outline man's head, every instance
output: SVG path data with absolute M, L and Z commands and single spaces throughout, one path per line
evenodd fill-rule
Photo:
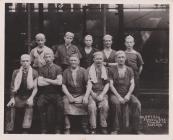
M 72 43 L 70 42 L 72 42 L 74 37 L 74 33 L 70 32 L 66 32 L 64 38 L 65 44 L 68 45 Z
M 24 55 L 21 55 L 20 63 L 21 65 L 24 69 L 29 67 L 31 63 L 31 60 L 30 55 L 26 54 L 22 54 Z
M 95 65 L 100 66 L 103 64 L 103 53 L 101 52 L 95 52 L 94 55 L 94 61 Z
M 126 36 L 125 41 L 125 45 L 127 49 L 133 49 L 133 47 L 135 44 L 134 37 L 130 36 L 132 35 L 127 35 L 129 36 Z
M 112 36 L 107 34 L 107 36 L 106 34 L 103 38 L 103 43 L 105 48 L 111 48 L 112 44 Z
M 46 41 L 45 35 L 41 33 L 39 33 L 35 36 L 35 40 L 37 44 L 39 47 L 43 47 Z
M 52 64 L 54 60 L 54 54 L 52 50 L 50 50 L 44 53 L 44 58 L 46 62 L 46 64 Z
M 84 42 L 86 46 L 91 47 L 92 47 L 93 39 L 91 35 L 86 35 L 84 39 Z
M 70 65 L 72 69 L 74 69 L 78 67 L 80 62 L 78 54 L 72 54 L 69 59 Z
M 125 64 L 126 56 L 125 52 L 121 50 L 120 50 L 116 52 L 116 58 L 118 65 L 124 65 Z

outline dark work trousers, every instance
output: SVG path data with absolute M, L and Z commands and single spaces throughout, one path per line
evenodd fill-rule
M 46 131 L 44 130 L 48 131 L 47 128 L 47 122 L 49 122 L 51 121 L 46 119 L 48 118 L 52 118 L 49 116 L 52 114 L 56 115 L 54 116 L 55 120 L 55 123 L 54 121 L 55 127 L 55 131 L 58 130 L 62 130 L 63 125 L 64 121 L 64 116 L 63 103 L 61 95 L 52 93 L 47 93 L 45 94 L 40 94 L 40 96 L 38 98 L 37 104 L 40 116 L 41 126 L 41 131 Z M 54 111 L 53 109 L 54 113 L 53 111 L 50 115 L 49 113 L 51 112 L 48 113 L 48 107 L 51 105 L 53 105 Z
M 139 73 L 136 71 L 134 71 L 134 79 L 135 85 L 134 89 L 133 94 L 134 95 L 137 97 L 139 97 L 139 80 L 140 82 L 139 77 Z
M 124 105 L 120 103 L 120 102 L 116 96 L 112 94 L 110 94 L 110 103 L 111 121 L 111 131 L 119 131 L 120 129 L 129 127 L 129 122 L 132 122 L 131 126 L 133 130 L 137 131 L 138 130 L 139 130 L 140 121 L 141 109 L 141 104 L 139 100 L 133 95 L 131 95 L 129 102 Z M 133 120 L 128 120 L 131 119 Z
M 23 129 L 27 129 L 31 128 L 32 122 L 33 112 L 33 108 L 32 106 L 28 106 L 26 103 L 27 99 L 30 97 L 28 96 L 23 96 L 17 95 L 13 98 L 15 98 L 15 106 L 13 107 L 8 108 L 6 114 L 6 131 L 8 132 L 17 131 Z M 16 128 L 19 130 L 14 130 Z

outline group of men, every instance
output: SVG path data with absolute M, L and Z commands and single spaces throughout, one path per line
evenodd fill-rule
M 45 46 L 46 39 L 44 34 L 40 33 L 36 35 L 35 40 L 38 46 L 31 50 L 30 54 L 23 54 L 20 59 L 21 67 L 13 72 L 11 86 L 11 98 L 7 105 L 10 109 L 10 118 L 6 123 L 6 132 L 12 132 L 14 129 L 16 109 L 24 109 L 24 115 L 22 125 L 22 130 L 26 132 L 31 128 L 33 113 L 33 105 L 37 106 L 39 114 L 40 120 L 41 133 L 45 134 L 49 132 L 47 125 L 48 106 L 53 105 L 55 118 L 55 127 L 54 132 L 60 134 L 60 133 L 69 134 L 71 133 L 71 122 L 73 117 L 77 116 L 81 118 L 81 126 L 84 134 L 96 134 L 94 133 L 108 134 L 108 130 L 112 134 L 118 134 L 123 129 L 131 127 L 134 134 L 140 134 L 139 126 L 140 122 L 141 105 L 136 96 L 140 73 L 141 73 L 143 65 L 143 61 L 140 53 L 134 50 L 133 47 L 135 44 L 134 38 L 130 35 L 125 38 L 125 46 L 127 47 L 126 51 L 121 51 L 123 50 L 116 51 L 112 49 L 112 35 L 104 35 L 103 40 L 104 49 L 101 52 L 92 47 L 93 39 L 91 35 L 86 35 L 84 39 L 85 46 L 80 48 L 72 44 L 74 36 L 73 32 L 65 32 L 64 39 L 65 43 L 57 46 L 54 53 L 50 48 Z M 38 100 L 33 101 L 38 91 Z M 96 132 L 97 128 L 99 128 L 100 132 Z

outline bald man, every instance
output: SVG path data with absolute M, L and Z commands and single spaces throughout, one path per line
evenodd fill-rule
M 54 108 L 55 122 L 54 121 L 55 126 L 54 133 L 61 133 L 63 120 L 63 114 L 64 116 L 63 110 L 63 106 L 61 90 L 62 80 L 62 71 L 61 67 L 53 63 L 54 58 L 54 54 L 53 51 L 49 51 L 44 54 L 44 58 L 46 63 L 47 64 L 40 68 L 39 69 L 39 75 L 38 80 L 39 92 L 40 94 L 38 98 L 37 104 L 40 115 L 41 125 L 41 133 L 50 133 L 48 128 L 47 121 L 48 116 L 50 112 L 47 111 L 49 105 L 53 105 Z
M 115 59 L 116 57 L 116 51 L 112 49 L 112 36 L 108 34 L 103 37 L 103 42 L 104 48 L 102 52 L 103 52 L 104 61 L 104 65 L 107 67 L 109 67 L 113 66 L 117 64 Z
M 21 67 L 13 72 L 11 84 L 11 98 L 7 105 L 8 109 L 9 107 L 10 112 L 8 112 L 7 119 L 9 114 L 11 116 L 7 122 L 6 129 L 7 132 L 13 132 L 14 130 L 14 125 L 19 127 L 18 131 L 28 132 L 29 128 L 31 128 L 32 119 L 34 100 L 34 98 L 37 92 L 37 79 L 38 75 L 37 71 L 30 67 L 31 62 L 30 55 L 26 54 L 24 54 L 23 56 L 22 54 L 20 61 Z M 21 109 L 22 109 L 23 115 L 20 113 L 19 115 L 19 109 L 21 113 Z M 16 119 L 17 121 L 17 122 L 15 121 Z M 19 124 L 17 125 L 14 124 Z M 22 122 L 22 126 L 21 124 Z
M 70 32 L 66 32 L 64 36 L 64 39 L 65 43 L 57 46 L 57 48 L 55 54 L 55 63 L 61 66 L 63 70 L 64 70 L 69 67 L 70 63 L 69 65 L 69 57 L 73 54 L 78 54 L 80 60 L 82 57 L 82 56 L 78 48 L 76 47 L 78 46 L 73 45 L 72 42 L 74 38 L 74 33 Z
M 45 65 L 46 63 L 43 57 L 44 57 L 44 53 L 51 50 L 49 47 L 45 46 L 46 38 L 44 34 L 43 33 L 39 33 L 35 36 L 35 40 L 37 44 L 37 48 L 36 46 L 35 48 L 31 50 L 30 54 L 31 58 L 31 62 L 34 64 L 32 66 L 37 70 L 41 67 Z

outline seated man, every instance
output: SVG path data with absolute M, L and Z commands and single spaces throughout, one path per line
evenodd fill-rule
M 44 58 L 46 62 L 46 65 L 40 68 L 39 71 L 38 84 L 39 88 L 39 92 L 40 94 L 38 98 L 37 104 L 40 115 L 41 123 L 41 134 L 48 133 L 47 124 L 46 122 L 47 120 L 48 115 L 50 115 L 47 110 L 49 106 L 49 105 L 53 104 L 55 108 L 53 109 L 56 111 L 51 113 L 55 113 L 55 133 L 59 134 L 61 132 L 63 124 L 63 113 L 64 115 L 63 109 L 63 105 L 61 92 L 62 78 L 62 70 L 60 67 L 53 63 L 54 57 L 53 51 L 45 52 Z
M 38 74 L 36 70 L 32 69 L 30 65 L 31 63 L 30 56 L 27 54 L 23 54 L 20 61 L 21 65 L 20 69 L 14 70 L 12 77 L 11 88 L 11 98 L 7 105 L 7 107 L 10 107 L 10 111 L 6 117 L 8 118 L 6 126 L 6 130 L 7 132 L 11 132 L 14 131 L 14 127 L 16 123 L 20 125 L 20 131 L 23 127 L 23 133 L 28 133 L 29 128 L 31 128 L 33 112 L 33 101 L 35 96 L 37 92 L 37 80 Z M 20 111 L 21 112 L 19 115 L 19 110 L 22 110 L 22 112 Z M 22 113 L 24 114 L 24 118 L 21 114 Z M 15 122 L 15 120 L 19 121 L 21 122 Z M 22 127 L 21 125 L 20 123 L 22 123 Z M 20 121 L 22 120 L 23 122 Z
M 70 116 L 81 116 L 82 121 L 82 125 L 83 131 L 85 134 L 89 133 L 87 125 L 87 116 L 88 115 L 87 108 L 88 107 L 83 104 L 83 99 L 87 94 L 88 96 L 88 91 L 86 91 L 87 79 L 86 70 L 83 68 L 79 66 L 79 56 L 76 54 L 72 54 L 69 59 L 70 63 L 70 67 L 66 69 L 63 73 L 63 80 L 62 89 L 65 95 L 64 98 L 64 102 L 65 120 L 65 134 L 69 134 L 70 132 L 71 125 L 70 120 Z
M 110 80 L 110 88 L 112 92 L 110 96 L 110 108 L 112 120 L 111 125 L 112 123 L 111 132 L 113 134 L 117 134 L 120 129 L 121 128 L 125 128 L 129 127 L 129 107 L 131 107 L 132 115 L 132 129 L 133 133 L 138 134 L 140 133 L 139 128 L 140 117 L 141 109 L 141 105 L 139 101 L 132 93 L 134 89 L 134 75 L 133 70 L 129 67 L 125 65 L 126 56 L 124 51 L 117 51 L 116 56 L 117 54 L 117 61 L 118 65 L 111 68 L 110 69 L 110 76 L 109 74 Z
M 107 119 L 109 106 L 108 105 L 108 98 L 107 94 L 109 87 L 109 83 L 107 71 L 106 67 L 103 64 L 103 53 L 101 52 L 97 52 L 95 53 L 94 54 L 94 63 L 88 69 L 89 78 L 89 82 L 87 83 L 90 83 L 92 87 L 91 86 L 90 94 L 89 98 L 84 98 L 84 103 L 88 103 L 89 121 L 91 130 L 91 134 L 95 134 L 96 132 L 96 126 L 97 119 L 96 121 L 97 115 L 97 108 L 99 112 L 100 123 L 101 129 L 101 133 L 103 134 L 107 134 Z

